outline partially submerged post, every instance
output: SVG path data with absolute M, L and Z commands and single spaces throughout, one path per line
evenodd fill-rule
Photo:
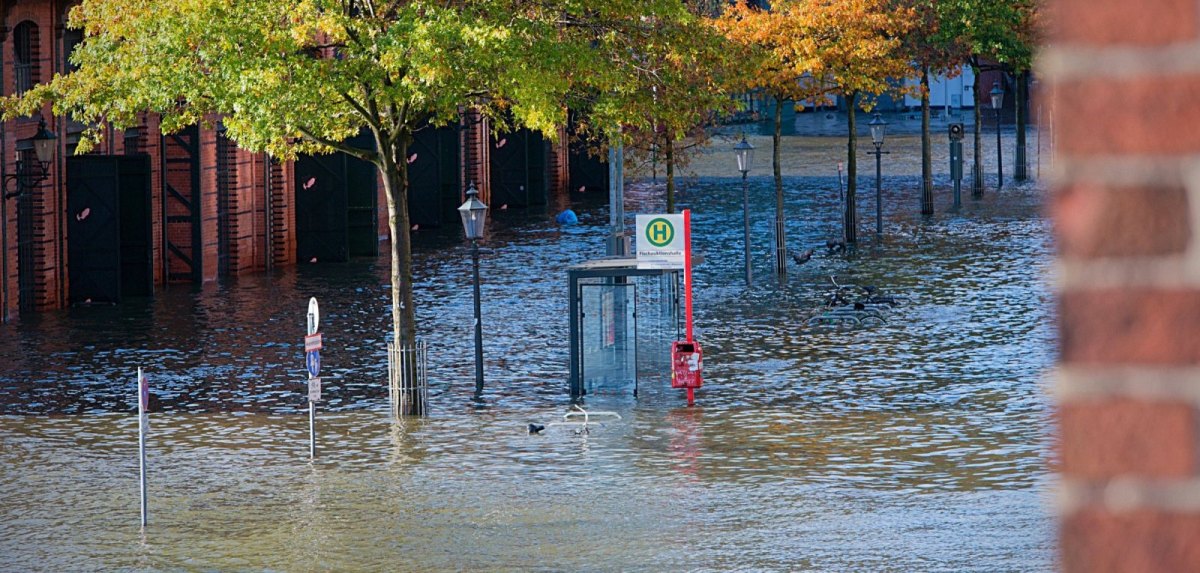
M 476 400 L 481 399 L 484 385 L 482 332 L 481 317 L 481 303 L 478 241 L 483 238 L 488 206 L 478 199 L 478 193 L 472 181 L 466 193 L 466 200 L 458 209 L 464 229 L 464 236 L 471 241 L 472 253 L 474 297 L 473 296 L 475 349 L 475 396 Z
M 961 182 L 963 174 L 963 158 L 962 141 L 965 131 L 964 127 L 962 123 L 953 123 L 949 125 L 950 165 L 950 171 L 954 186 L 953 199 L 954 203 L 953 206 L 956 211 L 961 208 Z
M 752 284 L 752 272 L 750 250 L 750 229 L 748 211 L 748 187 L 747 176 L 752 166 L 754 155 L 754 146 L 749 143 L 743 134 L 742 140 L 734 146 L 738 169 L 742 176 L 744 239 L 744 266 L 745 280 L 748 287 Z
M 148 430 L 148 383 L 143 374 L 141 367 L 138 367 L 137 374 L 138 418 L 139 475 L 140 491 L 140 508 L 141 524 L 143 528 L 147 525 L 148 517 L 145 441 Z
M 320 351 L 322 347 L 322 338 L 318 331 L 319 323 L 319 309 L 317 301 L 314 296 L 308 303 L 307 324 L 305 342 L 306 368 L 309 374 L 308 385 L 309 418 L 310 440 L 310 459 L 315 459 L 316 446 L 315 433 L 315 403 L 320 400 L 321 395 L 320 364 Z
M 694 405 L 694 390 L 702 386 L 702 351 L 699 343 L 695 340 L 693 330 L 691 238 L 690 233 L 690 210 L 684 210 L 683 215 L 683 257 L 685 314 L 685 337 L 683 341 L 676 341 L 672 347 L 672 371 L 671 375 L 672 387 L 686 389 L 688 406 Z
M 875 113 L 873 119 L 869 122 L 870 132 L 875 150 L 867 153 L 875 155 L 876 161 L 876 234 L 878 238 L 882 234 L 881 155 L 890 153 L 881 150 L 885 137 L 885 132 L 888 122 L 882 119 L 881 114 Z M 932 204 L 932 197 L 923 192 L 922 197 L 922 214 L 929 214 L 933 213 Z
M 624 222 L 625 217 L 623 195 L 623 146 L 619 133 L 610 138 L 608 151 L 609 177 L 610 236 L 607 238 L 606 253 L 609 256 L 623 257 L 628 255 L 629 251 L 628 237 L 625 231 Z

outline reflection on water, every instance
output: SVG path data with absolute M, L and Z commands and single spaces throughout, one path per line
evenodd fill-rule
M 469 257 L 454 228 L 422 234 L 415 279 L 422 332 L 431 342 L 432 417 L 393 425 L 387 419 L 384 340 L 389 330 L 386 259 L 290 269 L 197 290 L 175 286 L 146 301 L 49 313 L 0 327 L 0 554 L 13 570 L 629 570 L 1032 571 L 1052 569 L 1053 525 L 1046 506 L 1048 409 L 1040 376 L 1053 362 L 1048 225 L 1040 215 L 1040 191 L 1021 187 L 966 204 L 963 212 L 920 219 L 915 189 L 888 192 L 884 241 L 847 256 L 819 253 L 781 285 L 769 278 L 773 199 L 765 179 L 752 189 L 752 249 L 759 285 L 742 285 L 740 186 L 731 180 L 701 183 L 684 192 L 681 205 L 694 209 L 696 246 L 708 260 L 697 272 L 697 328 L 705 350 L 705 386 L 690 410 L 664 380 L 642 381 L 640 398 L 587 399 L 586 407 L 618 411 L 624 419 L 579 432 L 554 426 L 538 437 L 525 434 L 526 423 L 553 421 L 567 411 L 565 266 L 601 252 L 607 212 L 599 205 L 576 205 L 583 225 L 559 230 L 545 217 L 499 212 L 482 261 L 487 384 L 485 406 L 473 405 L 473 353 Z M 904 297 L 885 326 L 813 329 L 804 323 L 828 290 L 830 274 Z M 793 248 L 819 246 L 835 235 L 836 179 L 789 180 L 789 235 Z M 317 461 L 309 464 L 302 341 L 306 300 L 320 299 L 325 343 Z M 145 367 L 156 395 L 149 439 L 150 528 L 138 530 L 134 371 Z M 643 188 L 631 187 L 628 213 L 662 209 Z

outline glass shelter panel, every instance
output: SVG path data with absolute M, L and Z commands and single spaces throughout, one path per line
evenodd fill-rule
M 612 394 L 637 395 L 645 388 L 666 387 L 669 383 L 671 343 L 682 336 L 680 271 L 666 269 L 638 269 L 634 259 L 604 258 L 572 266 L 568 271 L 569 296 L 568 301 L 570 354 L 569 383 L 572 396 L 581 396 L 595 392 Z
M 580 284 L 580 293 L 582 312 L 582 376 L 584 387 L 589 394 L 637 394 L 637 352 L 636 289 L 634 283 L 612 283 L 608 284 Z
M 642 276 L 636 278 L 638 307 L 637 312 L 637 367 L 641 389 L 670 386 L 670 355 L 672 342 L 682 338 L 679 308 L 680 302 L 679 273 L 667 272 L 656 276 Z

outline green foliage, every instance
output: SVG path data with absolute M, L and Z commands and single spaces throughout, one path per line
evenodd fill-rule
M 1015 72 L 1031 70 L 1036 48 L 1041 39 L 1041 17 L 1037 0 L 942 0 L 936 3 L 939 18 L 944 27 L 943 36 L 956 38 L 965 44 L 970 58 L 976 61 L 981 57 L 995 61 Z
M 579 61 L 586 45 L 557 41 L 562 35 L 556 20 L 533 13 L 518 17 L 510 11 L 520 4 L 504 2 L 465 2 L 453 7 L 441 2 L 389 2 L 318 0 L 190 0 L 165 3 L 145 0 L 88 0 L 71 11 L 71 25 L 84 28 L 85 40 L 72 57 L 80 70 L 54 79 L 8 109 L 9 115 L 29 112 L 44 100 L 53 100 L 56 113 L 69 113 L 83 122 L 107 121 L 119 127 L 135 124 L 140 110 L 162 113 L 164 129 L 173 130 L 218 114 L 239 146 L 289 159 L 298 153 L 327 152 L 364 127 L 393 137 L 430 123 L 453 121 L 463 105 L 474 105 L 496 116 L 501 109 L 525 125 L 550 131 L 564 119 L 561 98 L 571 86 L 569 68 Z
M 81 153 L 98 139 L 102 122 L 121 128 L 137 125 L 141 112 L 160 113 L 164 132 L 195 124 L 222 121 L 230 138 L 249 151 L 267 151 L 280 158 L 339 150 L 376 164 L 384 181 L 392 239 L 393 311 L 396 339 L 406 341 L 415 336 L 407 200 L 406 151 L 414 130 L 453 121 L 469 107 L 493 118 L 498 129 L 517 123 L 553 135 L 566 118 L 566 104 L 584 94 L 632 94 L 645 84 L 630 76 L 637 66 L 622 65 L 631 47 L 646 44 L 662 25 L 687 15 L 678 2 L 666 0 L 550 0 L 534 3 L 523 0 L 172 0 L 85 0 L 70 11 L 70 26 L 84 29 L 84 41 L 71 56 L 78 69 L 3 102 L 4 118 L 32 114 L 51 102 L 54 111 L 95 127 L 82 135 Z M 353 148 L 342 142 L 366 128 L 376 144 L 368 149 Z

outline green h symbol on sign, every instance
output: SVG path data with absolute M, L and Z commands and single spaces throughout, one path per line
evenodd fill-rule
M 673 242 L 675 231 L 671 222 L 663 218 L 656 218 L 649 223 L 646 228 L 646 238 L 654 247 L 664 247 Z

